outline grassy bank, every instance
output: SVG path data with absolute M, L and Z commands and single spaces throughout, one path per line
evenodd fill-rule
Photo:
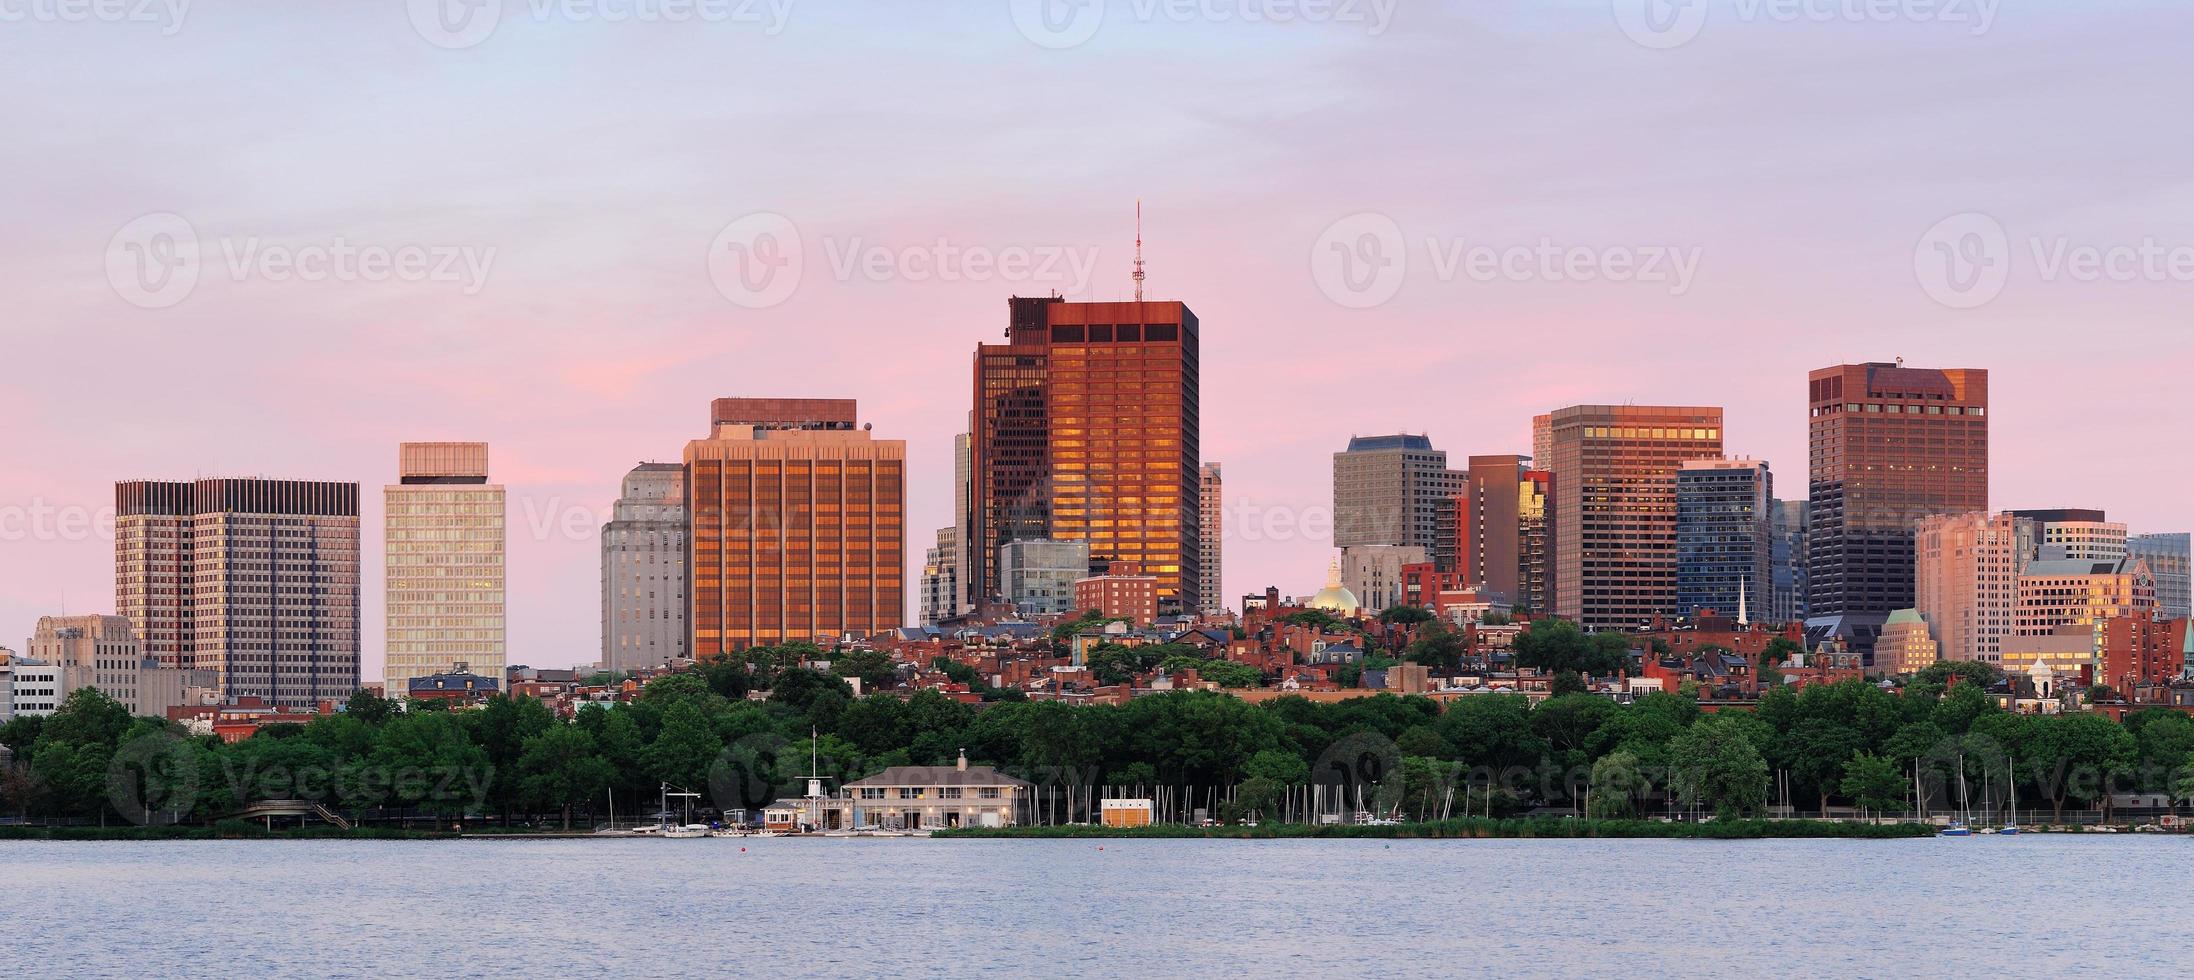
M 1528 818 L 1506 819 L 1463 818 L 1445 821 L 1403 824 L 1394 826 L 1274 824 L 1201 828 L 1169 824 L 1130 829 L 1089 826 L 1055 826 L 937 831 L 936 838 L 1097 839 L 1283 839 L 1302 838 L 1417 839 L 1526 839 L 1549 838 L 1711 839 L 1717 840 L 1783 838 L 1892 839 L 1932 837 L 1936 830 L 1922 824 L 1868 824 L 1807 820 L 1781 821 L 1745 820 L 1678 823 L 1638 820 L 1586 820 L 1559 818 Z
M 80 826 L 73 827 L 0 826 L 0 840 L 117 841 L 217 840 L 412 840 L 448 838 L 454 835 L 383 828 L 358 828 L 346 831 L 328 826 L 269 831 L 261 825 L 238 821 L 224 821 L 212 826 L 197 825 L 160 827 L 119 826 L 115 827 Z

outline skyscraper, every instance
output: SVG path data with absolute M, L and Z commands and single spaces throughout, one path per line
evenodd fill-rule
M 133 481 L 116 484 L 117 609 L 132 622 L 147 654 L 164 666 L 210 670 L 224 696 L 260 696 L 277 705 L 310 706 L 323 699 L 346 699 L 360 687 L 360 532 L 357 484 L 257 479 L 207 479 L 190 483 Z
M 1537 523 L 1543 534 L 1544 502 L 1539 480 L 1533 479 L 1529 458 L 1512 455 L 1480 455 L 1469 457 L 1453 502 L 1454 522 L 1453 541 L 1446 546 L 1463 585 L 1494 591 L 1511 603 L 1529 606 L 1527 580 L 1532 559 L 1530 538 Z
M 1778 500 L 1773 555 L 1773 598 L 1770 621 L 1777 625 L 1803 622 L 1807 617 L 1808 550 L 1807 546 L 1809 501 L 1805 500 Z
M 874 439 L 857 421 L 854 400 L 724 398 L 712 403 L 712 434 L 686 446 L 691 652 L 704 660 L 764 645 L 832 640 L 849 634 L 863 637 L 900 626 L 905 618 L 905 442 Z
M 687 621 L 688 594 L 685 470 L 681 463 L 641 463 L 625 476 L 609 522 L 602 528 L 602 664 L 606 670 L 621 672 L 667 664 L 687 656 L 689 636 Z
M 2163 619 L 2184 619 L 2190 616 L 2190 535 L 2186 532 L 2139 535 L 2128 539 L 2128 557 L 2145 559 L 2156 582 L 2158 614 Z
M 971 610 L 976 597 L 970 593 L 971 564 L 975 547 L 969 536 L 975 524 L 972 514 L 972 494 L 973 466 L 972 437 L 968 432 L 954 436 L 954 518 L 951 546 L 944 556 L 951 566 L 953 581 L 950 615 L 961 615 Z
M 1550 414 L 1548 428 L 1553 477 L 1554 612 L 1589 629 L 1634 629 L 1656 616 L 1677 614 L 1676 477 L 1684 461 L 1720 457 L 1723 443 L 1723 411 L 1713 407 L 1610 406 L 1573 406 Z
M 930 627 L 959 614 L 957 595 L 958 554 L 957 527 L 947 527 L 937 530 L 936 544 L 926 549 L 920 582 L 919 607 L 919 624 Z
M 1774 504 L 1772 475 L 1766 461 L 1709 459 L 1683 462 L 1677 480 L 1677 610 L 1685 616 L 1707 609 L 1754 623 L 1771 623 L 1773 599 Z
M 1180 302 L 1069 303 L 1060 298 L 1011 298 L 1006 345 L 979 344 L 975 353 L 971 480 L 971 599 L 999 595 L 998 550 L 1005 542 L 1033 538 L 1088 541 L 1093 563 L 1134 562 L 1157 580 L 1160 606 L 1184 610 L 1201 598 L 1200 556 L 1199 325 L 1194 314 Z
M 2015 634 L 2019 580 L 2034 557 L 2035 522 L 2012 514 L 1972 513 L 1923 517 L 1916 530 L 1916 609 L 1927 623 L 1944 660 L 2001 663 L 2004 639 Z
M 1440 511 L 1445 503 L 1462 492 L 1465 473 L 1448 470 L 1447 456 L 1422 435 L 1397 434 L 1367 437 L 1352 437 L 1346 450 L 1333 455 L 1334 545 L 1341 548 L 1378 545 L 1422 548 L 1429 554 L 1439 548 Z
M 399 452 L 399 483 L 385 486 L 386 600 L 386 691 L 390 697 L 404 697 L 413 678 L 451 672 L 461 665 L 471 673 L 506 683 L 506 511 L 504 487 L 487 483 L 488 446 L 477 442 L 402 443 Z
M 1897 363 L 1842 364 L 1809 373 L 1810 433 L 1809 636 L 1840 636 L 1858 650 L 1868 653 L 1889 612 L 1914 606 L 1914 527 L 1925 516 L 1983 511 L 1988 508 L 1988 376 L 1986 370 L 1909 368 Z
M 1220 612 L 1226 608 L 1222 582 L 1223 544 L 1223 481 L 1221 463 L 1210 462 L 1203 465 L 1200 472 L 1199 522 L 1201 598 L 1197 606 L 1201 612 Z

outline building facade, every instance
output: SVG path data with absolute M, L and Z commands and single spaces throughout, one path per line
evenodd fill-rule
M 1810 410 L 1808 632 L 1816 641 L 1833 637 L 1868 655 L 1889 612 L 1915 606 L 1914 532 L 1920 520 L 1931 515 L 1985 511 L 1988 507 L 1988 375 L 1984 369 L 1916 369 L 1898 363 L 1844 364 L 1812 371 L 1808 377 Z
M 146 653 L 164 666 L 210 670 L 225 697 L 257 696 L 272 704 L 304 706 L 348 698 L 360 684 L 360 531 L 357 483 L 210 478 L 188 483 L 141 481 L 118 483 L 116 504 L 117 608 L 136 630 Z
M 1403 571 L 1405 567 L 1432 564 L 1424 548 L 1411 546 L 1359 545 L 1341 549 L 1341 581 L 1365 609 L 1380 611 L 1406 604 Z
M 2143 561 L 2095 562 L 2072 560 L 2030 561 L 2018 582 L 2018 602 L 2015 619 L 2015 634 L 2022 636 L 2046 636 L 2060 627 L 2099 628 L 2099 624 L 2110 618 L 2152 614 L 2155 608 L 2155 584 Z
M 609 521 L 602 528 L 602 666 L 617 673 L 666 665 L 689 657 L 687 541 L 687 518 L 685 506 L 685 469 L 682 463 L 641 463 L 625 475 Z
M 1931 635 L 1929 626 L 1916 609 L 1893 611 L 1887 618 L 1877 646 L 1877 664 L 1900 675 L 1913 674 L 1940 660 L 1940 647 Z
M 2130 692 L 2140 684 L 2168 684 L 2185 679 L 2188 675 L 2185 652 L 2190 639 L 2187 635 L 2189 620 L 2185 618 L 2165 620 L 2152 611 L 2104 619 L 2097 631 L 2102 669 L 2101 681 L 2121 692 Z
M 1683 616 L 1710 609 L 1747 623 L 1772 623 L 1775 513 L 1772 474 L 1765 460 L 1687 460 L 1679 469 L 1677 483 L 1677 610 Z
M 864 637 L 901 626 L 906 615 L 905 442 L 875 439 L 859 424 L 854 400 L 725 398 L 712 404 L 712 434 L 686 447 L 690 651 L 699 660 L 790 642 L 829 642 L 848 635 Z
M 1429 554 L 1440 548 L 1440 512 L 1447 502 L 1462 492 L 1464 473 L 1448 470 L 1447 456 L 1422 435 L 1399 434 L 1352 438 L 1346 450 L 1333 455 L 1333 531 L 1335 547 L 1390 546 L 1422 548 Z
M 938 529 L 936 544 L 926 549 L 920 580 L 918 619 L 920 625 L 933 626 L 958 614 L 957 589 L 956 528 L 949 527 Z
M 1547 609 L 1551 588 L 1547 568 L 1548 506 L 1553 474 L 1532 468 L 1531 458 L 1513 455 L 1474 455 L 1467 459 L 1468 469 L 1460 473 L 1460 491 L 1452 500 L 1452 530 L 1442 529 L 1444 552 L 1436 549 L 1432 559 L 1444 571 L 1458 572 L 1462 585 L 1500 595 L 1520 608 Z
M 1199 611 L 1206 613 L 1221 613 L 1226 607 L 1222 582 L 1224 528 L 1223 523 L 1223 477 L 1221 463 L 1211 462 L 1203 465 L 1200 471 L 1199 519 L 1200 523 L 1199 573 L 1201 585 L 1201 598 L 1198 604 Z
M 1083 611 L 1095 611 L 1106 618 L 1123 619 L 1136 627 L 1147 627 L 1154 622 L 1159 612 L 1159 579 L 1132 562 L 1115 561 L 1110 563 L 1103 574 L 1080 579 L 1075 584 L 1076 609 Z
M 506 500 L 504 487 L 488 483 L 488 445 L 476 442 L 404 442 L 399 448 L 399 482 L 384 488 L 386 637 L 385 691 L 406 692 L 411 678 L 447 673 L 462 665 L 484 676 L 502 678 L 506 665 Z
M 1916 529 L 1916 607 L 1931 629 L 1945 660 L 2001 663 L 2004 639 L 2016 634 L 2020 580 L 2033 558 L 2035 534 L 2034 522 L 2011 514 L 1974 513 L 1924 517 Z
M 1085 608 L 1077 605 L 1076 583 L 1090 576 L 1092 569 L 1088 542 L 1041 539 L 1010 541 L 1000 549 L 1001 598 L 1025 617 L 1076 613 Z
M 1573 406 L 1551 413 L 1548 424 L 1553 478 L 1554 612 L 1591 630 L 1634 629 L 1655 617 L 1677 615 L 1677 475 L 1684 461 L 1721 457 L 1723 410 L 1710 407 L 1607 406 Z
M 92 687 L 122 704 L 134 716 L 165 717 L 167 710 L 213 696 L 211 673 L 203 670 L 164 667 L 155 659 L 145 657 L 130 622 L 122 616 L 83 615 L 40 618 L 27 646 L 28 659 L 50 670 L 34 671 L 39 690 L 26 712 L 32 714 L 48 713 L 77 689 Z
M 2128 539 L 2128 557 L 2141 559 L 2147 563 L 2156 583 L 2159 615 L 2166 619 L 2186 619 L 2190 614 L 2190 582 L 2190 537 L 2187 532 L 2138 535 Z
M 1807 531 L 1809 502 L 1805 500 L 1778 500 L 1772 561 L 1773 597 L 1770 620 L 1776 624 L 1804 622 L 1807 618 Z
M 2033 522 L 2036 534 L 2034 557 L 2043 560 L 2120 561 L 2128 556 L 2128 537 L 2126 525 L 2108 521 L 2105 511 L 2079 509 L 2013 510 L 2014 515 Z
M 1033 538 L 1087 541 L 1094 561 L 1134 561 L 1158 579 L 1161 604 L 1186 611 L 1203 596 L 1201 576 L 1199 322 L 1186 305 L 1175 301 L 1069 303 L 1058 297 L 1010 299 L 1007 344 L 979 344 L 975 353 L 971 451 L 971 541 L 979 547 L 970 567 L 971 598 L 999 595 L 998 557 L 1005 542 Z

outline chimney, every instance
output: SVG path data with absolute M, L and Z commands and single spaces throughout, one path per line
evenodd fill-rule
M 959 754 L 956 767 L 957 771 L 964 772 L 968 770 L 968 761 L 963 747 Z

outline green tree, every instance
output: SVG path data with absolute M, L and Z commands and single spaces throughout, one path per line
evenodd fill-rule
M 708 718 L 699 705 L 691 701 L 681 701 L 666 711 L 662 731 L 646 749 L 644 757 L 648 774 L 658 781 L 669 783 L 674 789 L 697 791 L 706 786 L 709 768 L 724 748 Z
M 1636 817 L 1638 796 L 1650 788 L 1639 757 L 1631 752 L 1618 750 L 1600 758 L 1591 768 L 1588 796 L 1587 816 L 1602 819 L 1622 819 Z
M 1764 809 L 1769 784 L 1768 765 L 1736 719 L 1722 714 L 1702 719 L 1671 742 L 1672 776 L 1679 799 L 1687 806 L 1708 808 L 1725 818 L 1755 816 Z
M 2137 758 L 2138 744 L 2131 734 L 2104 715 L 2079 713 L 2046 716 L 2033 728 L 2028 747 L 2032 765 L 2038 773 L 2042 791 L 2049 798 L 2060 821 L 2067 801 L 2088 805 L 2106 800 L 2110 782 L 2131 770 Z
M 831 665 L 832 673 L 840 677 L 860 678 L 865 692 L 874 692 L 896 686 L 898 679 L 895 663 L 889 655 L 875 651 L 848 651 L 833 655 Z
M 1903 767 L 1892 759 L 1862 752 L 1851 757 L 1844 764 L 1840 790 L 1864 810 L 1879 813 L 1890 811 L 1903 805 L 1908 785 Z
M 1387 608 L 1379 614 L 1378 618 L 1383 624 L 1410 626 L 1430 622 L 1435 618 L 1432 612 L 1420 606 L 1401 605 Z
M 584 729 L 575 725 L 557 724 L 525 739 L 517 762 L 522 796 L 528 806 L 560 810 L 564 830 L 570 830 L 572 806 L 595 797 L 611 785 L 616 773 L 599 754 L 593 737 Z

